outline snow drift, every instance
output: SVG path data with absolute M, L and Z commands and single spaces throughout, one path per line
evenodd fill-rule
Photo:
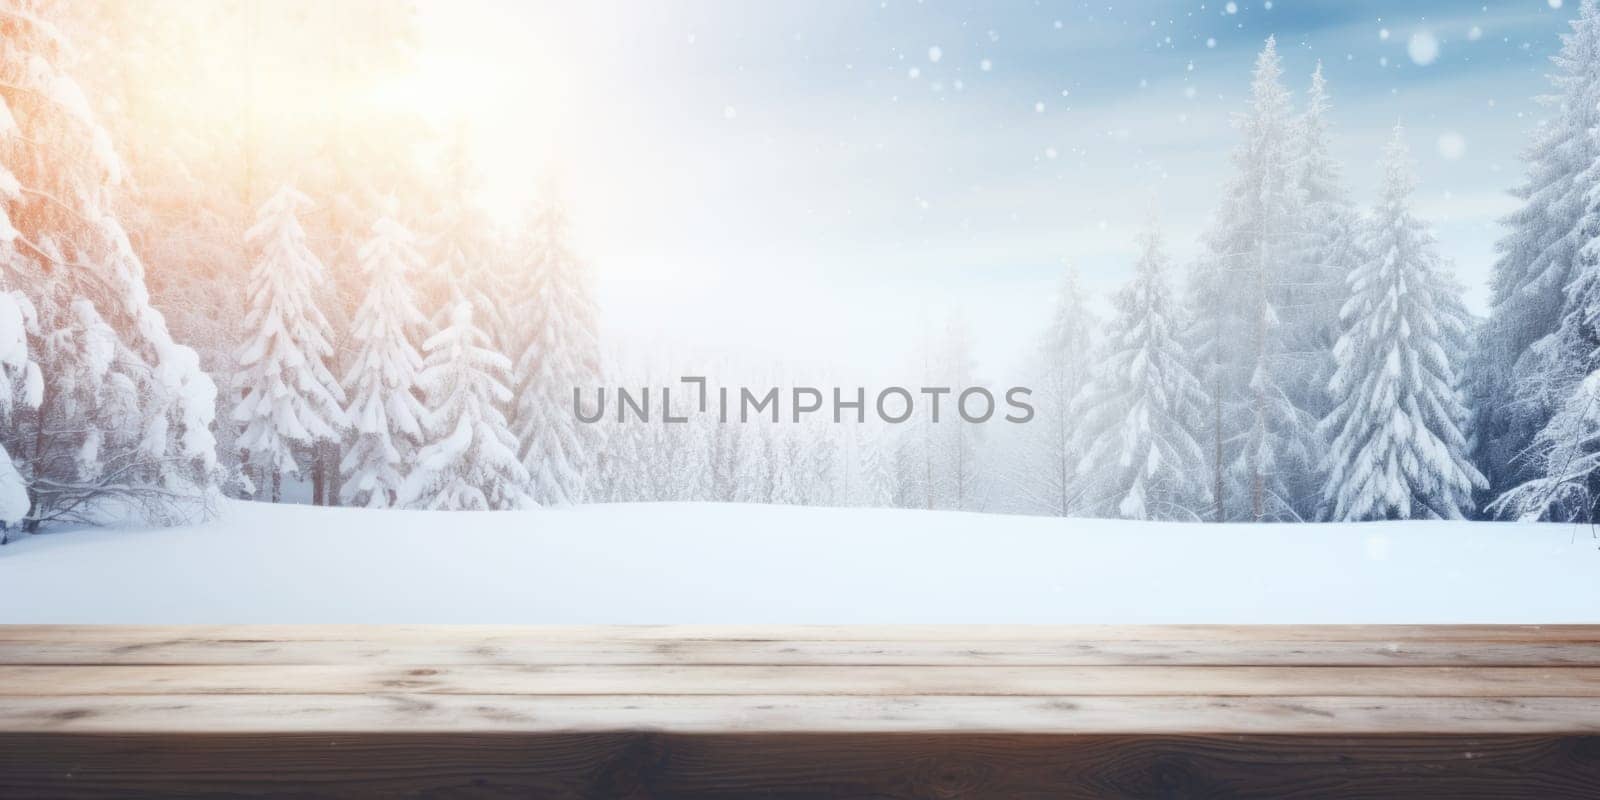
M 1438 522 L 1229 525 L 1060 519 L 947 512 L 712 504 L 622 504 L 507 512 L 383 511 L 229 502 L 213 522 L 184 528 L 71 531 L 36 535 L 0 549 L 0 582 L 11 601 L 0 607 L 2 623 L 818 623 L 1600 623 L 1600 554 L 1590 528 L 1565 524 Z

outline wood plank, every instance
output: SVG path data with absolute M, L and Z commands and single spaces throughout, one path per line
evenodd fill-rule
M 183 633 L 151 639 L 96 641 L 57 636 L 0 641 L 0 665 L 91 664 L 336 664 L 374 661 L 392 665 L 446 666 L 469 665 L 705 664 L 744 665 L 926 665 L 1107 666 L 1115 665 L 1320 666 L 1406 665 L 1419 666 L 1600 666 L 1600 641 L 1516 642 L 1429 640 L 1364 641 L 1152 640 L 909 640 L 656 640 L 560 638 L 545 639 L 524 635 L 471 639 L 340 639 L 318 640 L 195 637 Z
M 353 695 L 195 695 L 60 697 L 10 697 L 0 704 L 0 733 L 325 733 L 382 731 L 428 733 L 559 733 L 643 730 L 682 733 L 894 733 L 1157 734 L 1589 734 L 1600 733 L 1600 698 L 1519 698 L 1362 697 L 888 696 L 625 695 L 605 696 L 465 695 L 397 693 Z
M 1600 625 L 1040 625 L 1018 624 L 984 625 L 570 625 L 376 625 L 345 624 L 313 625 L 61 625 L 0 625 L 0 643 L 57 640 L 125 644 L 176 638 L 218 641 L 357 641 L 390 643 L 430 643 L 517 639 L 549 641 L 852 641 L 856 642 L 943 641 L 969 642 L 1044 640 L 1130 641 L 1311 642 L 1492 642 L 1547 643 L 1600 641 Z
M 1099 695 L 1308 696 L 1600 697 L 1600 668 L 1588 667 L 1209 667 L 1123 666 L 1102 667 L 778 666 L 500 666 L 406 667 L 373 663 L 332 665 L 0 666 L 0 696 L 219 694 L 349 694 L 372 693 L 586 695 L 647 694 L 672 695 Z
M 85 798 L 264 796 L 330 797 L 377 796 L 659 800 L 739 800 L 760 796 L 794 800 L 894 800 L 1001 797 L 1028 800 L 1173 797 L 1218 798 L 1432 797 L 1465 800 L 1496 798 L 1593 798 L 1600 783 L 1600 740 L 1583 737 L 1497 736 L 1366 737 L 1261 736 L 1163 737 L 858 735 L 690 736 L 637 733 L 550 735 L 424 735 L 366 733 L 355 735 L 191 736 L 0 735 L 0 797 Z
M 719 627 L 315 626 L 176 627 L 0 626 L 0 797 L 412 794 L 605 798 L 805 798 L 1295 796 L 1590 797 L 1600 794 L 1600 630 L 1589 626 L 1306 627 L 1102 626 Z

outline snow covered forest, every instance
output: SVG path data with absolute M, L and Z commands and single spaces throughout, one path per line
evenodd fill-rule
M 1375 196 L 1354 197 L 1332 152 L 1339 130 L 1337 64 L 1287 75 L 1273 38 L 1263 40 L 1252 74 L 1241 74 L 1231 163 L 1196 258 L 1175 259 L 1154 212 L 1122 288 L 1102 307 L 1069 267 L 1034 348 L 1017 354 L 1037 412 L 1029 423 L 973 424 L 920 407 L 908 422 L 794 421 L 580 422 L 572 404 L 598 387 L 661 387 L 701 374 L 715 386 L 972 386 L 980 381 L 969 324 L 958 313 L 929 326 L 896 375 L 874 376 L 612 339 L 592 286 L 594 262 L 575 244 L 567 188 L 585 178 L 553 167 L 516 213 L 486 207 L 478 188 L 495 165 L 476 160 L 460 129 L 434 124 L 402 104 L 348 102 L 378 78 L 409 69 L 418 24 L 410 3 L 282 1 L 267 15 L 252 3 L 171 3 L 164 14 L 121 0 L 0 0 L 0 537 L 13 538 L 48 526 L 203 518 L 219 497 L 362 507 L 466 510 L 645 501 L 694 501 L 945 509 L 1058 516 L 1230 522 L 1461 519 L 1594 520 L 1600 503 L 1600 8 L 1584 0 L 1551 66 L 1546 119 L 1530 125 L 1516 212 L 1503 221 L 1487 318 L 1475 317 L 1414 198 L 1418 181 L 1405 128 L 1393 128 Z M 305 80 L 280 91 L 312 93 L 319 113 L 300 119 L 261 113 L 261 96 L 225 80 L 242 52 Z M 163 78 L 212 74 L 203 126 L 192 104 L 162 102 Z

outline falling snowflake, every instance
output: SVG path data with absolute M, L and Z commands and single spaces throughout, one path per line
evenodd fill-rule
M 724 119 L 733 120 L 737 115 L 737 111 L 732 105 L 726 105 L 723 110 L 723 115 Z
M 1548 4 L 1551 9 L 1558 9 L 1562 8 L 1563 4 L 1563 0 L 1548 0 Z
M 1047 147 L 1044 152 L 1047 159 L 1054 160 L 1058 158 L 1059 153 L 1055 147 Z
M 920 69 L 916 67 L 912 67 L 907 71 L 908 78 L 914 80 L 920 78 Z
M 939 62 L 942 58 L 943 53 L 941 47 L 936 45 L 929 47 L 927 56 L 930 62 L 935 63 Z
M 1477 41 L 1482 38 L 1483 32 L 1482 28 L 1474 24 L 1469 30 L 1467 34 L 1468 41 Z
M 981 71 L 987 72 L 991 70 L 993 65 L 990 59 L 985 58 L 981 60 L 979 66 Z
M 1208 49 L 1214 49 L 1218 43 L 1214 37 L 1208 37 L 1205 44 Z
M 1407 45 L 1407 52 L 1412 61 L 1419 66 L 1425 66 L 1434 62 L 1439 54 L 1439 43 L 1437 39 L 1430 31 L 1419 31 L 1411 36 Z
M 1036 101 L 1034 105 L 1034 111 L 1037 113 L 1043 113 L 1045 110 L 1045 106 L 1044 102 L 1040 101 Z
M 1230 2 L 1225 3 L 1224 9 L 1225 13 L 1229 15 L 1237 14 L 1238 10 L 1237 2 Z

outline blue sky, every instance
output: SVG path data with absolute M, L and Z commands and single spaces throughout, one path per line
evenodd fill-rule
M 1137 230 L 1154 214 L 1180 267 L 1196 252 L 1233 145 L 1229 116 L 1243 108 L 1253 59 L 1268 34 L 1277 36 L 1289 86 L 1299 94 L 1320 59 L 1333 97 L 1333 138 L 1353 197 L 1365 206 L 1373 198 L 1380 148 L 1395 122 L 1403 122 L 1422 173 L 1418 203 L 1481 312 L 1497 225 L 1523 172 L 1517 156 L 1541 112 L 1531 98 L 1547 89 L 1543 76 L 1578 1 L 1518 0 L 1497 3 L 1258 0 L 1228 2 L 864 2 L 752 3 L 733 0 L 664 0 L 658 3 L 424 4 L 425 45 L 482 73 L 509 110 L 483 124 L 495 204 L 507 205 L 546 164 L 560 163 L 579 218 L 583 247 L 595 264 L 609 331 L 659 342 L 666 331 L 692 345 L 807 361 L 894 364 L 923 322 L 957 309 L 971 321 L 983 366 L 994 375 L 1013 367 L 1039 327 L 1065 262 L 1076 263 L 1095 293 L 1111 292 L 1130 272 Z

